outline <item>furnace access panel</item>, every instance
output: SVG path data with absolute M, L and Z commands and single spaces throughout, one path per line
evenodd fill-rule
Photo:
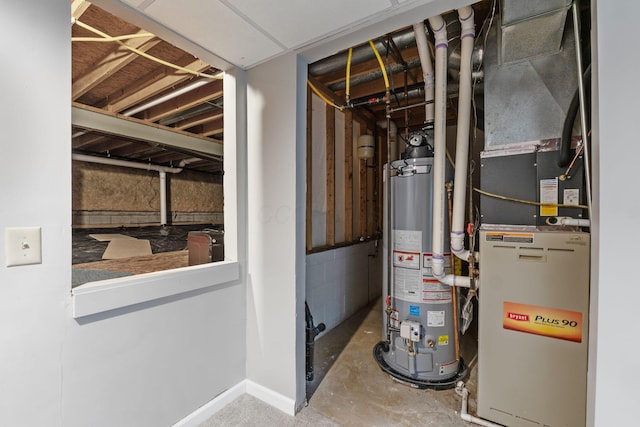
M 509 229 L 483 229 L 480 233 L 481 242 L 478 369 L 478 416 L 509 426 L 584 426 L 586 417 L 586 401 L 590 235 L 582 232 L 539 231 L 532 227 Z

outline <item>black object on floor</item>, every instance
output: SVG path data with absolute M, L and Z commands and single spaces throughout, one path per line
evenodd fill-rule
M 326 329 L 325 323 L 321 323 L 314 327 L 313 319 L 310 310 L 306 301 L 305 302 L 306 331 L 306 381 L 313 381 L 314 375 L 313 359 L 314 351 L 314 341 L 317 335 Z

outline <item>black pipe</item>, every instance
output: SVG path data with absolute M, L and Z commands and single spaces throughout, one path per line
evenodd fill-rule
M 564 122 L 560 144 L 558 166 L 562 168 L 566 167 L 569 163 L 571 159 L 571 141 L 573 126 L 579 111 L 580 103 L 579 90 L 577 89 L 572 99 Z M 590 89 L 591 65 L 589 65 L 584 73 L 583 81 L 585 88 L 585 103 L 588 110 L 586 115 L 589 122 L 587 124 L 587 129 L 590 129 L 590 104 Z M 586 134 L 583 138 L 583 143 L 587 142 L 587 137 Z
M 314 327 L 313 319 L 310 310 L 306 301 L 305 302 L 306 333 L 306 381 L 312 381 L 314 377 L 313 357 L 314 355 L 314 341 L 317 335 L 326 329 L 325 323 L 321 323 Z

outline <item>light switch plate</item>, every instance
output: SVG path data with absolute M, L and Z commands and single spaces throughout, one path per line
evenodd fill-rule
M 40 264 L 42 261 L 41 246 L 41 227 L 23 227 L 19 228 L 5 228 L 5 241 L 6 267 L 13 266 L 35 264 Z

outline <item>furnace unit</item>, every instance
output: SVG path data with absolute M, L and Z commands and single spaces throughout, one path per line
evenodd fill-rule
M 554 426 L 585 426 L 586 408 L 590 234 L 576 231 L 540 231 L 534 227 L 499 227 L 483 226 L 480 235 L 480 251 L 482 258 L 480 272 L 479 339 L 478 358 L 478 416 L 513 427 Z

